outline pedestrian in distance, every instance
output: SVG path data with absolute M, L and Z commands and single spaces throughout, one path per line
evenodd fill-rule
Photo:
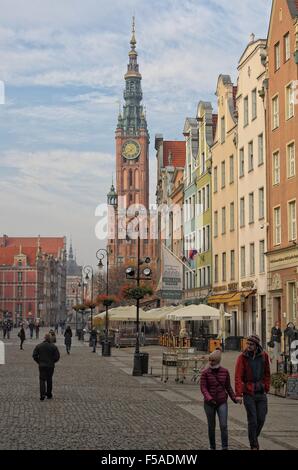
M 93 348 L 92 352 L 94 353 L 96 352 L 97 338 L 97 332 L 95 328 L 93 327 L 90 334 L 90 343 Z
M 47 397 L 48 399 L 52 399 L 52 380 L 54 372 L 55 364 L 60 360 L 60 354 L 58 349 L 56 345 L 51 342 L 50 334 L 49 333 L 44 336 L 44 341 L 36 346 L 33 352 L 33 356 L 34 361 L 38 364 L 39 368 L 40 395 L 40 400 L 43 401 Z
M 39 333 L 40 327 L 38 322 L 35 326 L 36 338 L 37 339 L 39 339 Z
M 210 450 L 216 450 L 216 441 L 215 437 L 216 423 L 216 414 L 218 417 L 220 426 L 222 447 L 223 451 L 228 449 L 228 427 L 227 423 L 228 419 L 228 406 L 227 401 L 229 396 L 234 403 L 241 403 L 241 398 L 237 399 L 231 385 L 229 371 L 220 365 L 221 359 L 221 350 L 216 350 L 209 355 L 209 366 L 202 373 L 200 381 L 200 386 L 204 399 L 204 409 L 207 417 L 208 427 L 208 433 L 210 446 Z
M 21 324 L 21 328 L 18 334 L 18 336 L 20 339 L 20 350 L 23 350 L 23 344 L 26 338 L 24 326 L 22 325 Z
M 57 333 L 58 335 L 59 329 L 59 325 L 57 322 L 55 325 L 55 333 Z
M 56 343 L 56 335 L 54 330 L 52 329 L 49 330 L 50 339 L 52 343 Z
M 70 354 L 72 339 L 72 331 L 70 327 L 71 326 L 67 326 L 67 327 L 64 333 L 64 344 L 65 342 L 66 350 L 67 354 Z
M 32 323 L 31 321 L 29 324 L 30 335 L 30 339 L 33 339 L 34 325 L 33 321 Z
M 248 434 L 251 450 L 259 450 L 259 445 L 258 438 L 265 423 L 266 416 L 268 411 L 268 407 L 267 394 L 270 388 L 270 363 L 268 354 L 263 349 L 261 345 L 259 336 L 253 334 L 248 337 L 247 342 L 247 346 L 244 352 L 238 357 L 235 372 L 235 390 L 237 398 L 241 400 L 242 396 L 247 415 L 248 429 Z
M 2 325 L 3 335 L 3 339 L 5 339 L 7 334 L 7 326 L 8 326 L 6 321 L 3 321 Z
M 275 321 L 275 325 L 271 330 L 271 338 L 270 343 L 271 341 L 271 346 L 273 346 L 273 351 L 272 358 L 275 362 L 279 361 L 281 352 L 281 344 L 282 332 L 281 330 L 279 321 Z

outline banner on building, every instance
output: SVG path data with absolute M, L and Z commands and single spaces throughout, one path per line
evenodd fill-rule
M 178 258 L 173 255 L 165 246 L 162 246 L 162 254 L 161 277 L 159 283 L 158 289 L 160 297 L 164 299 L 175 300 L 179 300 L 182 298 L 183 282 L 183 265 Z

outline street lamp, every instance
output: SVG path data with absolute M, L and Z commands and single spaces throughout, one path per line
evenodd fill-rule
M 134 268 L 130 267 L 126 268 L 126 277 L 129 279 L 133 279 L 137 281 L 137 288 L 140 289 L 140 280 L 150 280 L 151 273 L 151 269 L 147 267 L 143 271 L 143 275 L 146 276 L 141 278 L 140 267 L 144 262 L 149 264 L 151 261 L 149 257 L 147 257 L 144 259 L 140 259 L 140 227 L 138 227 L 137 248 L 137 268 L 136 273 Z M 140 352 L 140 340 L 139 342 L 140 333 L 139 329 L 140 324 L 139 317 L 139 307 L 140 299 L 143 298 L 143 294 L 140 292 L 135 295 L 136 303 L 136 343 L 134 357 L 133 371 L 132 376 L 140 376 L 143 374 L 142 369 L 141 357 Z M 139 217 L 139 212 L 135 212 L 135 217 Z M 127 234 L 127 240 L 130 240 L 130 238 Z
M 98 265 L 99 270 L 102 270 L 104 266 L 103 261 L 106 257 L 106 294 L 108 297 L 109 291 L 109 254 L 108 250 L 104 249 L 100 249 L 96 252 L 96 256 L 98 260 L 99 260 Z M 111 350 L 108 335 L 108 310 L 109 306 L 107 300 L 105 307 L 106 307 L 105 326 L 105 337 L 103 345 L 102 355 L 108 357 L 106 356 L 111 356 Z
M 85 279 L 87 282 L 90 278 L 91 280 L 91 301 L 90 305 L 91 315 L 91 331 L 93 327 L 93 310 L 94 306 L 93 301 L 93 284 L 94 274 L 92 266 L 88 265 L 86 265 L 85 267 L 84 265 L 83 271 L 85 275 Z
M 78 296 L 78 290 L 81 286 L 81 283 L 79 282 L 77 283 L 73 283 L 71 284 L 72 292 L 76 294 L 76 307 L 77 307 L 79 303 Z M 78 327 L 77 326 L 77 315 L 78 309 L 73 307 L 76 313 L 75 322 L 75 335 L 77 336 Z

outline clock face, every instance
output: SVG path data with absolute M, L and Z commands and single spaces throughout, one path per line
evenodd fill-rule
M 122 154 L 126 159 L 130 160 L 135 159 L 139 156 L 140 152 L 140 147 L 139 143 L 133 140 L 128 140 L 130 141 L 125 142 L 122 148 Z

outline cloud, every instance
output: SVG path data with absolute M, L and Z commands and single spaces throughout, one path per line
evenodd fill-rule
M 90 262 L 87 232 L 93 241 L 94 206 L 103 199 L 110 183 L 110 175 L 115 168 L 114 133 L 118 111 L 117 99 L 123 99 L 124 75 L 127 66 L 132 13 L 136 14 L 136 33 L 143 92 L 151 138 L 150 187 L 154 200 L 155 169 L 154 133 L 163 133 L 166 139 L 183 139 L 182 131 L 185 118 L 195 114 L 198 100 L 211 100 L 216 105 L 214 94 L 218 75 L 222 73 L 229 74 L 236 80 L 237 63 L 253 31 L 257 37 L 267 37 L 271 0 L 207 0 L 114 0 L 107 2 L 100 0 L 42 0 L 27 0 L 25 9 L 22 0 L 1 0 L 0 53 L 0 80 L 5 80 L 7 97 L 6 106 L 0 105 L 0 176 L 1 190 L 0 205 L 2 226 L 9 232 L 33 230 L 37 234 L 40 226 L 50 233 L 60 230 L 67 234 L 71 232 L 86 262 Z

